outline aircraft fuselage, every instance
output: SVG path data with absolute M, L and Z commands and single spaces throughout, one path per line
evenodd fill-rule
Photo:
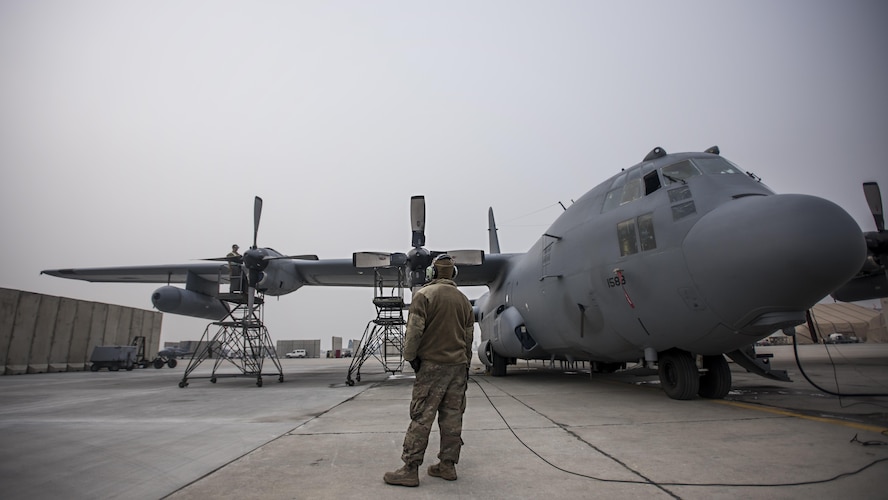
M 747 346 L 775 331 L 803 323 L 805 311 L 860 270 L 866 251 L 859 227 L 845 211 L 829 201 L 807 195 L 776 195 L 757 179 L 714 153 L 683 153 L 653 158 L 627 169 L 587 193 L 568 208 L 525 255 L 514 258 L 507 273 L 475 306 L 482 333 L 482 348 L 505 358 L 590 360 L 604 362 L 634 361 L 675 348 L 699 355 L 719 355 Z

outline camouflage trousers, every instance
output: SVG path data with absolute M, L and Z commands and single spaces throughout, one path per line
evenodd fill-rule
M 457 463 L 463 442 L 461 438 L 462 422 L 466 404 L 467 374 L 467 364 L 441 365 L 423 361 L 414 383 L 410 411 L 411 422 L 404 439 L 402 458 L 405 464 L 422 464 L 432 425 L 437 414 L 440 436 L 440 450 L 438 456 L 439 460 L 447 460 Z

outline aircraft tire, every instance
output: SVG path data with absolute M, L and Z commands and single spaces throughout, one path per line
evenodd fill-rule
M 663 389 L 670 398 L 678 400 L 689 400 L 694 398 L 699 391 L 700 383 L 700 378 L 694 358 L 689 352 L 677 349 L 672 349 L 659 354 L 658 365 L 659 378 Z
M 729 366 L 723 355 L 703 356 L 703 367 L 708 370 L 700 377 L 700 384 L 698 395 L 704 398 L 711 399 L 723 399 L 730 391 L 732 383 L 731 371 Z
M 491 371 L 491 375 L 495 377 L 501 377 L 506 376 L 507 368 L 507 360 L 505 357 L 501 356 L 491 349 L 492 366 Z
M 168 364 L 169 368 L 174 368 L 177 366 L 177 362 L 175 358 L 172 358 L 167 361 L 167 366 Z
M 163 359 L 159 358 L 155 358 L 157 359 L 153 360 L 153 365 L 156 369 L 160 369 L 163 367 L 164 363 Z
M 92 365 L 91 363 L 90 370 L 94 372 L 100 371 L 99 370 L 100 368 L 98 364 L 93 363 Z

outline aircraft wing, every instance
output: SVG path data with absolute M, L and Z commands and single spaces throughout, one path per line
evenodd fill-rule
M 469 266 L 458 266 L 458 274 L 455 280 L 459 286 L 483 286 L 488 285 L 498 280 L 505 272 L 513 258 L 524 254 L 484 254 L 484 261 L 481 265 Z
M 113 283 L 186 283 L 188 274 L 196 275 L 209 282 L 229 282 L 228 265 L 211 262 L 199 262 L 187 264 L 55 269 L 45 270 L 40 273 L 56 277 L 94 282 Z M 338 286 L 367 287 L 375 285 L 375 275 L 372 269 L 354 267 L 351 259 L 324 259 L 315 261 L 311 260 L 293 260 L 289 262 L 295 269 L 299 286 Z M 486 285 L 495 281 L 505 269 L 511 257 L 517 254 L 487 254 L 482 265 L 460 267 L 456 282 L 461 286 L 471 286 Z M 385 279 L 396 279 L 396 268 L 384 268 L 380 270 Z
M 364 287 L 375 285 L 375 275 L 373 269 L 361 269 L 354 267 L 351 259 L 325 259 L 314 261 L 303 260 L 291 262 L 295 269 L 299 285 L 318 286 L 341 286 Z M 384 279 L 393 279 L 397 277 L 396 270 L 392 269 L 382 269 Z
M 186 279 L 189 272 L 196 275 L 205 280 L 215 282 L 228 281 L 229 273 L 227 264 L 201 262 L 188 264 L 110 267 L 68 269 L 54 269 L 41 271 L 41 273 L 56 277 L 94 282 L 123 283 L 186 283 Z
M 355 268 L 351 259 L 325 259 L 316 261 L 302 260 L 293 262 L 300 285 L 311 286 L 342 286 L 363 287 L 375 285 L 375 274 L 373 268 Z M 505 269 L 512 256 L 518 254 L 486 254 L 483 264 L 474 266 L 460 266 L 456 281 L 459 286 L 482 286 L 487 285 L 495 281 Z M 387 280 L 397 279 L 397 268 L 379 268 L 380 274 Z

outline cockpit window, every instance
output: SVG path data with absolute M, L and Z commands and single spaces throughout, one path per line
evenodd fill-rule
M 701 174 L 700 170 L 692 164 L 690 160 L 685 160 L 662 168 L 661 172 L 665 180 L 667 185 L 675 183 L 682 183 L 690 178 Z
M 692 161 L 703 170 L 706 174 L 741 174 L 743 173 L 737 166 L 722 158 L 696 158 Z
M 624 186 L 620 204 L 625 204 L 640 198 L 643 196 L 643 182 L 641 176 L 641 169 L 635 168 L 628 172 L 626 185 Z
M 602 212 L 606 212 L 634 200 L 641 196 L 638 184 L 641 181 L 640 176 L 640 170 L 637 168 L 632 168 L 616 177 L 612 183 L 611 187 L 606 196 Z M 627 177 L 629 181 L 627 184 Z

